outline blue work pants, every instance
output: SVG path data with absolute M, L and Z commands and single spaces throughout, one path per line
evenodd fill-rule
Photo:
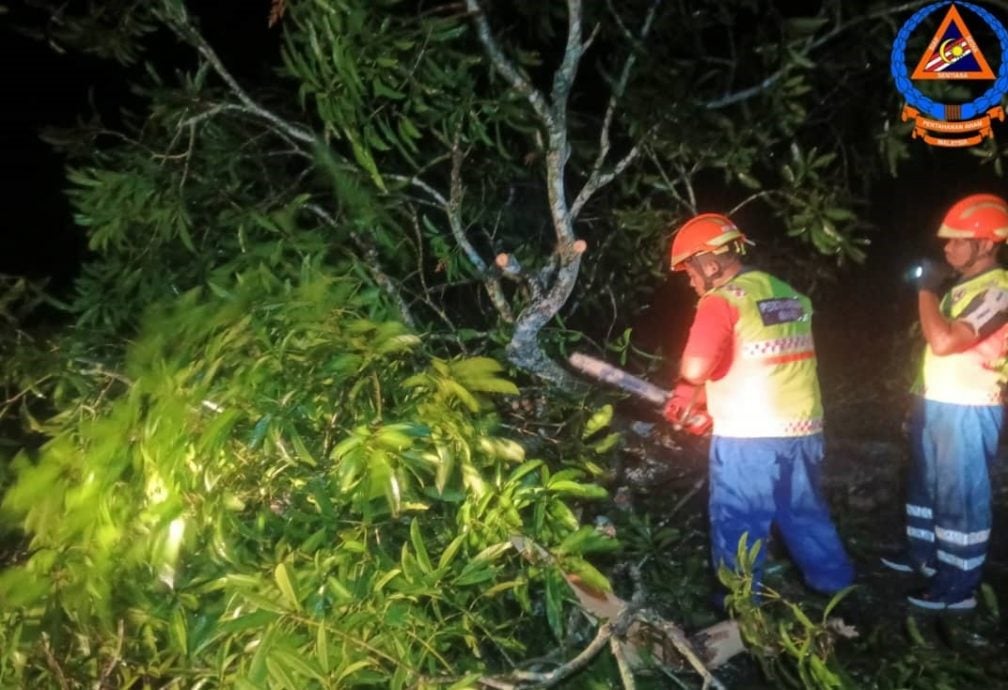
M 737 546 L 743 533 L 747 533 L 750 546 L 759 538 L 765 546 L 772 522 L 777 525 L 792 559 L 800 569 L 808 586 L 822 593 L 833 593 L 850 584 L 853 578 L 853 570 L 818 488 L 819 468 L 823 455 L 823 441 L 821 433 L 797 437 L 751 438 L 713 437 L 710 452 L 710 511 L 712 559 L 716 570 L 721 564 L 735 570 Z M 759 552 L 754 579 L 759 583 L 765 547 Z
M 956 601 L 971 595 L 981 582 L 982 565 L 986 559 L 992 518 L 989 467 L 996 456 L 999 437 L 1003 422 L 1003 407 L 999 405 L 968 406 L 917 398 L 911 413 L 910 426 L 911 467 L 906 508 L 910 557 L 918 565 L 927 565 L 937 570 L 929 588 L 947 601 Z

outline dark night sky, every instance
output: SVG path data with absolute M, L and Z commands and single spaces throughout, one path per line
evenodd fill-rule
M 9 24 L 0 20 L 0 88 L 4 94 L 0 135 L 3 164 L 0 168 L 0 272 L 37 276 L 70 274 L 79 259 L 81 241 L 70 226 L 69 207 L 61 196 L 64 185 L 61 161 L 38 136 L 40 127 L 48 125 L 70 125 L 87 104 L 87 84 L 97 73 L 97 64 L 74 56 L 58 55 L 47 47 L 14 31 Z
M 45 127 L 65 127 L 98 112 L 106 124 L 114 125 L 121 107 L 131 104 L 130 76 L 143 68 L 138 66 L 127 72 L 114 63 L 70 52 L 62 55 L 45 43 L 26 36 L 15 29 L 14 23 L 41 15 L 22 12 L 12 6 L 12 13 L 0 16 L 0 89 L 3 96 L 0 132 L 0 151 L 4 157 L 0 170 L 0 273 L 50 278 L 55 289 L 68 286 L 85 251 L 86 242 L 81 231 L 73 225 L 70 208 L 63 195 L 66 185 L 63 159 L 39 137 Z M 216 0 L 201 16 L 204 32 L 235 74 L 241 78 L 268 69 L 269 58 L 277 53 L 277 30 L 267 28 L 269 0 Z M 189 57 L 191 51 L 175 48 L 173 40 L 162 33 L 149 37 L 150 59 L 173 67 Z

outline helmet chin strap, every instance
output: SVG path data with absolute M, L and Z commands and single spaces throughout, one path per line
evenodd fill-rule
M 702 278 L 704 291 L 708 292 L 715 287 L 715 282 L 723 273 L 723 268 L 720 263 L 714 261 L 715 270 L 712 275 L 708 275 L 698 257 L 702 255 L 698 254 L 689 258 L 687 262 Z
M 968 270 L 974 265 L 978 258 L 978 241 L 973 241 L 969 243 L 970 249 L 970 254 L 969 258 L 962 266 L 959 270 L 960 273 Z

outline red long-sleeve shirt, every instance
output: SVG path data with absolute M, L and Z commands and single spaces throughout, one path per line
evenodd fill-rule
M 739 317 L 738 310 L 724 298 L 718 295 L 705 295 L 700 299 L 682 356 L 683 361 L 690 359 L 705 362 L 708 373 L 706 378 L 717 380 L 727 372 L 732 362 L 734 327 Z

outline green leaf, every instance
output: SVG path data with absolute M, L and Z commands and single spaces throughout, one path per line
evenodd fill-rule
M 613 408 L 611 404 L 606 404 L 593 413 L 586 423 L 581 436 L 582 439 L 586 439 L 610 424 L 613 416 Z
M 547 620 L 555 639 L 561 642 L 564 638 L 562 619 L 562 606 L 564 598 L 564 593 L 567 589 L 567 584 L 559 570 L 555 568 L 549 568 L 545 574 L 545 597 Z
M 306 464 L 313 467 L 317 466 L 317 462 L 316 460 L 305 444 L 301 436 L 296 432 L 292 430 L 289 435 L 292 444 L 299 458 Z
M 518 482 L 521 478 L 540 467 L 544 464 L 542 460 L 528 460 L 512 471 L 508 478 L 508 483 L 513 483 Z
M 294 585 L 288 573 L 287 566 L 283 563 L 278 563 L 274 571 L 274 579 L 283 596 L 290 607 L 296 610 L 300 610 L 300 601 L 295 589 Z
M 566 537 L 559 546 L 553 550 L 555 554 L 560 555 L 567 554 L 576 555 L 592 553 L 617 551 L 621 546 L 618 541 L 601 533 L 593 527 L 584 526 Z
M 736 175 L 740 182 L 749 189 L 757 190 L 762 188 L 762 185 L 760 181 L 751 175 L 743 171 L 738 171 Z
M 622 432 L 614 432 L 607 435 L 602 439 L 596 443 L 594 443 L 591 447 L 594 452 L 600 454 L 605 453 L 612 449 L 619 442 L 622 437 Z
M 584 499 L 603 499 L 607 497 L 608 493 L 604 488 L 597 485 L 580 483 L 569 480 L 550 481 L 546 488 L 554 493 L 572 496 Z
M 425 573 L 431 573 L 433 569 L 420 528 L 419 523 L 415 517 L 410 524 L 410 538 L 418 563 Z
M 612 591 L 611 585 L 606 577 L 593 566 L 582 558 L 574 557 L 568 557 L 563 560 L 562 565 L 564 569 L 573 574 L 577 575 L 585 584 L 594 589 L 606 592 Z
M 337 683 L 341 681 L 345 680 L 363 670 L 373 666 L 374 664 L 369 660 L 360 660 L 350 664 L 343 668 L 337 678 Z
M 277 648 L 270 657 L 282 662 L 285 668 L 295 672 L 304 677 L 309 677 L 324 683 L 325 678 L 320 669 L 315 667 L 311 662 L 311 657 L 304 657 L 281 648 Z M 303 684 L 297 684 L 298 688 L 304 687 Z
M 823 615 L 824 622 L 828 618 L 830 614 L 838 604 L 856 588 L 856 585 L 851 585 L 838 591 L 832 596 L 824 610 Z
M 289 669 L 285 664 L 287 657 L 280 657 L 280 650 L 272 650 L 270 654 L 266 656 L 265 663 L 271 682 L 270 684 L 271 688 L 278 687 L 284 688 L 287 690 L 300 690 L 301 685 L 297 683 L 290 673 Z
M 378 170 L 375 162 L 369 151 L 362 143 L 356 134 L 345 127 L 342 131 L 351 145 L 354 157 L 369 175 L 376 186 L 383 191 L 387 191 L 385 184 Z
M 438 568 L 443 569 L 449 566 L 453 561 L 466 538 L 466 534 L 458 534 L 449 544 L 442 553 L 439 559 Z
M 329 659 L 329 651 L 328 640 L 325 621 L 317 623 L 315 650 L 315 655 L 323 672 L 327 674 L 330 670 Z
M 172 611 L 170 630 L 176 647 L 184 656 L 188 656 L 189 649 L 188 646 L 188 635 L 186 618 L 185 613 L 181 608 L 176 608 Z

